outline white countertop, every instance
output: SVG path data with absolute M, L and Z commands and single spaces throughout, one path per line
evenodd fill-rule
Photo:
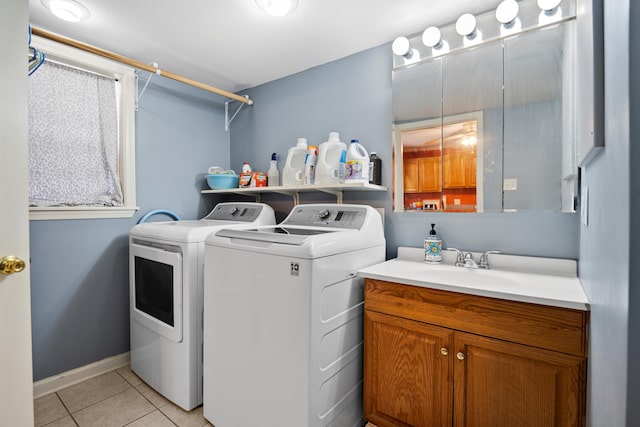
M 443 264 L 424 263 L 424 250 L 420 248 L 408 248 L 402 247 L 397 250 L 399 257 L 358 271 L 358 276 L 416 286 L 488 297 L 589 311 L 589 304 L 576 273 L 577 265 L 575 260 L 529 257 L 494 254 L 489 256 L 490 270 L 459 267 L 454 266 L 455 253 L 451 251 L 443 251 Z M 480 254 L 474 253 L 474 258 L 478 262 Z

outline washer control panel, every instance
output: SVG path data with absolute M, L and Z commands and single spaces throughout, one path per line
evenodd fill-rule
M 280 225 L 314 226 L 337 228 L 356 229 L 360 229 L 364 223 L 366 218 L 370 211 L 366 207 L 362 207 L 350 205 L 299 205 L 294 208 L 286 219 Z

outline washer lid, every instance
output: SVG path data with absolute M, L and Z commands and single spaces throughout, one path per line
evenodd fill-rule
M 259 241 L 300 246 L 306 242 L 310 237 L 320 235 L 331 233 L 339 232 L 342 230 L 315 229 L 311 228 L 297 228 L 291 227 L 278 226 L 274 227 L 264 227 L 249 229 L 223 229 L 216 232 L 216 236 L 242 239 L 247 240 Z

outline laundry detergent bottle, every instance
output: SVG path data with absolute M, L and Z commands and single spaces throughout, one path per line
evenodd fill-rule
M 282 171 L 282 185 L 287 186 L 304 185 L 304 176 L 305 160 L 307 153 L 307 140 L 304 138 L 298 138 L 296 146 L 289 148 L 286 161 Z
M 339 183 L 344 181 L 344 172 L 341 181 L 340 174 L 340 163 L 343 158 L 343 153 L 347 152 L 347 145 L 339 139 L 339 132 L 330 132 L 328 140 L 319 145 L 318 150 L 318 158 L 317 162 L 315 183 L 321 185 L 329 185 Z
M 369 156 L 365 148 L 361 145 L 357 139 L 353 139 L 348 147 L 346 161 L 346 182 L 358 182 L 369 183 Z
M 318 150 L 317 146 L 310 145 L 307 150 L 305 161 L 304 174 L 304 185 L 310 185 L 315 184 L 316 168 L 317 166 Z

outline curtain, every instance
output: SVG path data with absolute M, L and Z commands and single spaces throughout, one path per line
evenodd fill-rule
M 30 77 L 29 110 L 29 206 L 123 206 L 123 198 L 119 175 L 118 121 L 116 95 L 117 83 L 115 79 L 75 68 L 47 61 Z

